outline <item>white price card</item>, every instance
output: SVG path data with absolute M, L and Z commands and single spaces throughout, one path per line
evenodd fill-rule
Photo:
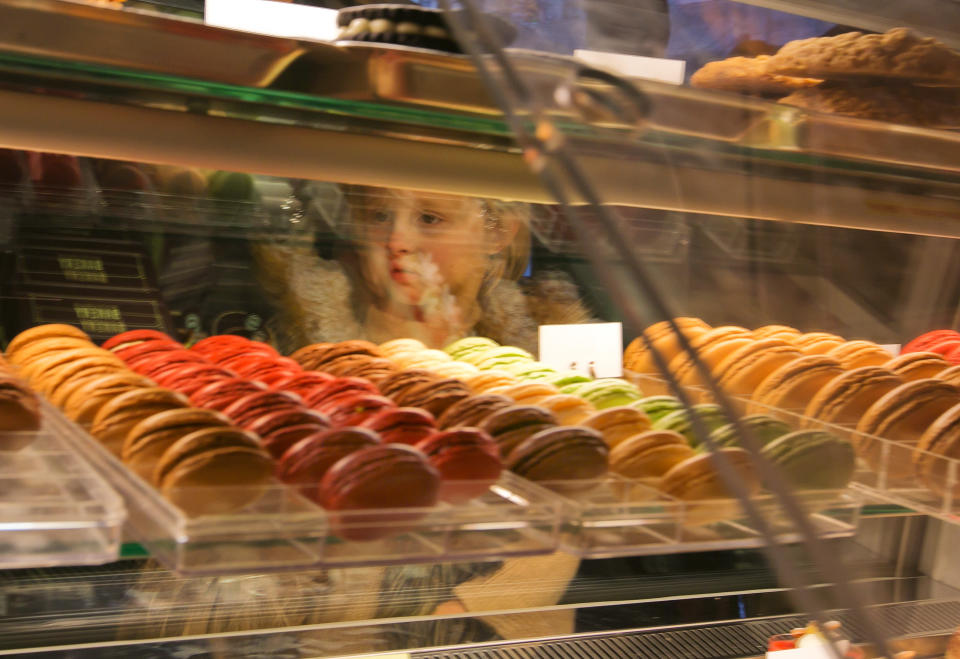
M 686 61 L 678 60 L 629 55 L 609 52 L 578 49 L 574 51 L 574 56 L 589 65 L 600 68 L 605 69 L 624 77 L 659 81 L 679 85 L 684 81 Z
M 539 358 L 541 362 L 560 370 L 573 370 L 581 372 L 592 377 L 620 377 L 623 371 L 622 366 L 623 347 L 622 342 L 622 324 L 618 322 L 604 323 L 554 325 L 543 325 L 539 327 Z
M 896 356 L 900 354 L 901 344 L 880 344 L 880 347 L 891 353 L 892 355 Z
M 336 22 L 337 10 L 268 0 L 205 0 L 204 19 L 207 24 L 218 27 L 279 37 L 328 41 L 335 40 L 338 32 Z
M 332 658 L 328 657 L 325 659 L 411 659 L 410 653 L 406 652 L 397 652 L 395 653 L 382 653 L 346 656 L 340 657 L 334 657 Z

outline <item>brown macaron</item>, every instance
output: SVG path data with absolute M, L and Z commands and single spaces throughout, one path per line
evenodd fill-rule
M 818 391 L 806 408 L 804 416 L 827 423 L 850 427 L 855 427 L 869 407 L 887 393 L 904 383 L 900 377 L 886 369 L 879 367 L 866 367 L 845 372 L 832 379 Z
M 428 411 L 435 417 L 441 416 L 445 410 L 454 404 L 471 396 L 471 391 L 466 385 L 456 379 L 447 378 L 425 383 L 408 389 L 394 397 L 397 405 L 407 407 L 417 407 Z
M 889 360 L 883 366 L 908 381 L 921 379 L 936 378 L 938 374 L 951 366 L 949 362 L 939 354 L 928 352 L 912 352 L 902 354 Z
M 68 417 L 84 426 L 91 424 L 99 409 L 118 396 L 133 390 L 147 388 L 154 386 L 149 380 L 129 371 L 117 371 L 105 375 L 101 373 L 96 376 L 82 381 L 80 387 L 68 391 L 69 395 L 60 406 Z
M 140 421 L 129 431 L 122 447 L 121 458 L 128 467 L 148 482 L 157 485 L 154 475 L 162 457 L 166 450 L 183 437 L 203 428 L 231 426 L 229 419 L 220 413 L 200 408 L 177 408 L 156 413 Z
M 92 422 L 90 433 L 108 448 L 114 455 L 120 456 L 124 442 L 130 430 L 145 418 L 166 410 L 190 407 L 189 402 L 185 396 L 167 389 L 152 387 L 132 390 L 118 396 L 100 408 Z
M 556 418 L 552 413 L 539 407 L 529 406 L 512 406 L 499 410 L 488 416 L 479 424 L 479 428 L 487 432 L 497 443 L 500 449 L 500 453 L 503 458 L 509 458 L 511 451 L 526 439 L 543 430 L 557 425 Z
M 771 407 L 802 413 L 819 390 L 834 378 L 845 372 L 836 360 L 820 355 L 804 355 L 788 362 L 773 372 L 759 384 L 752 397 L 755 404 L 747 407 L 747 414 L 767 413 Z
M 274 467 L 272 458 L 258 445 L 257 439 L 251 434 L 232 427 L 213 427 L 196 431 L 177 440 L 164 454 L 155 472 L 155 478 L 162 493 L 188 516 L 193 517 L 209 514 L 226 514 L 243 508 L 262 496 L 272 478 Z
M 441 429 L 449 429 L 463 427 L 474 427 L 480 425 L 485 418 L 497 411 L 514 405 L 513 401 L 505 396 L 493 394 L 483 394 L 464 398 L 450 406 L 437 418 L 437 427 Z
M 18 364 L 17 355 L 22 348 L 38 340 L 49 338 L 73 338 L 85 340 L 92 343 L 89 336 L 82 330 L 75 326 L 63 324 L 47 324 L 30 328 L 21 332 L 14 337 L 7 346 L 6 357 L 13 364 Z
M 870 406 L 856 427 L 855 447 L 875 471 L 885 469 L 888 479 L 893 483 L 913 475 L 911 460 L 912 451 L 928 428 L 947 410 L 960 402 L 960 388 L 938 380 L 927 379 L 908 382 L 887 393 Z M 883 442 L 874 441 L 875 436 L 891 441 L 884 456 Z
M 921 482 L 935 492 L 942 495 L 949 492 L 952 497 L 960 496 L 960 469 L 954 468 L 951 475 L 950 462 L 960 459 L 960 403 L 950 408 L 936 419 L 927 429 L 921 437 L 912 456 L 912 461 L 917 475 Z M 948 482 L 952 478 L 952 483 Z
M 362 340 L 348 340 L 335 343 L 316 344 L 302 348 L 291 355 L 291 358 L 301 364 L 305 370 L 316 370 L 325 371 L 325 365 L 345 356 L 358 354 L 376 357 L 381 357 L 378 347 L 373 343 Z
M 422 369 L 410 369 L 412 370 L 401 371 L 385 378 L 379 383 L 378 387 L 383 395 L 395 400 L 399 397 L 404 395 L 409 389 L 414 388 L 426 383 L 436 381 L 440 379 L 430 372 Z

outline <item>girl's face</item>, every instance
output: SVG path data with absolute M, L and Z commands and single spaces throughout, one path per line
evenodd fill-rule
M 476 199 L 395 191 L 378 191 L 358 196 L 352 206 L 352 220 L 355 224 L 355 235 L 359 250 L 362 275 L 376 298 L 395 304 L 421 306 L 440 301 L 441 297 L 449 296 L 476 295 L 487 266 L 487 256 L 500 248 L 494 237 L 496 230 L 486 226 L 481 203 Z

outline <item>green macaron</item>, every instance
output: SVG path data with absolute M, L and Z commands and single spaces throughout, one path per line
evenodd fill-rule
M 540 379 L 544 382 L 554 385 L 561 389 L 570 385 L 577 385 L 593 381 L 592 378 L 581 373 L 572 370 L 557 372 Z
M 513 346 L 502 346 L 486 350 L 473 352 L 464 356 L 461 360 L 473 364 L 482 370 L 499 369 L 509 364 L 527 361 L 534 361 L 534 357 L 528 352 L 520 348 Z
M 740 420 L 743 427 L 764 446 L 776 439 L 791 432 L 791 427 L 785 423 L 768 415 L 758 414 L 745 417 Z M 740 446 L 739 434 L 732 423 L 713 430 L 711 438 L 719 447 L 732 446 Z
M 642 398 L 642 392 L 634 385 L 624 380 L 617 378 L 602 378 L 586 383 L 581 383 L 575 390 L 574 394 L 593 404 L 595 408 L 599 410 L 619 406 L 625 406 Z
M 556 373 L 555 369 L 541 362 L 535 361 L 523 361 L 504 365 L 499 369 L 526 380 L 541 380 L 546 377 Z
M 718 428 L 727 424 L 728 420 L 719 406 L 711 404 L 701 404 L 692 406 L 689 411 L 685 409 L 680 409 L 660 417 L 653 424 L 653 429 L 671 430 L 679 433 L 685 437 L 692 447 L 696 447 L 700 444 L 694 428 L 692 415 L 696 415 L 703 425 L 705 430 L 711 433 Z
M 685 409 L 680 400 L 672 396 L 664 395 L 659 395 L 642 398 L 630 405 L 642 411 L 654 422 L 666 415 L 675 411 Z
M 801 430 L 780 437 L 765 446 L 760 453 L 777 467 L 779 476 L 795 489 L 809 490 L 842 488 L 848 484 L 853 475 L 855 466 L 855 455 L 853 447 L 849 442 L 823 431 L 817 430 Z
M 459 359 L 468 354 L 497 347 L 500 345 L 495 341 L 485 337 L 472 336 L 460 339 L 450 344 L 444 348 L 445 352 L 455 359 Z

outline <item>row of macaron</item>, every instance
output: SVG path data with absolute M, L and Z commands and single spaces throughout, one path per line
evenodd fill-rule
M 952 329 L 939 329 L 926 332 L 914 338 L 902 347 L 901 354 L 919 352 L 926 352 L 942 355 L 944 359 L 954 365 L 960 365 L 960 333 Z
M 731 326 L 709 328 L 697 319 L 681 318 L 678 323 L 703 361 L 725 391 L 750 402 L 743 403 L 747 413 L 769 412 L 777 417 L 783 409 L 803 427 L 833 424 L 857 431 L 852 437 L 855 449 L 873 470 L 887 474 L 893 481 L 901 483 L 918 479 L 938 493 L 944 490 L 944 462 L 936 456 L 960 457 L 960 444 L 944 438 L 944 431 L 960 402 L 960 368 L 953 366 L 939 354 L 924 351 L 903 353 L 895 357 L 879 346 L 867 341 L 847 341 L 825 333 L 800 334 L 796 329 L 775 325 L 753 331 Z M 674 376 L 685 386 L 703 384 L 667 323 L 658 323 L 644 332 L 670 364 Z M 634 341 L 631 362 L 634 368 L 649 368 L 650 350 Z M 708 394 L 692 389 L 691 394 L 708 400 Z
M 36 439 L 36 431 L 41 427 L 42 421 L 38 397 L 16 373 L 12 367 L 0 356 L 0 451 L 17 451 L 29 445 Z

